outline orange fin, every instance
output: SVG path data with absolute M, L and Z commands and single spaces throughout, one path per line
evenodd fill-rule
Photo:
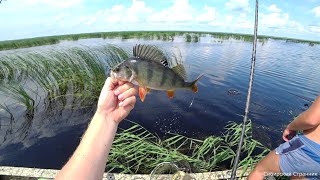
M 172 99 L 174 96 L 174 92 L 176 91 L 167 91 L 167 94 L 170 99 Z
M 144 102 L 146 94 L 147 94 L 147 89 L 149 88 L 143 87 L 139 87 L 139 96 L 142 102 Z
M 197 79 L 192 82 L 191 83 L 191 87 L 192 91 L 196 93 L 197 91 L 198 93 L 198 88 L 196 84 L 197 81 L 201 78 L 203 78 L 201 77 L 205 74 L 202 74 L 198 76 Z
M 192 90 L 194 93 L 198 92 L 198 88 L 197 85 L 194 84 L 192 87 Z

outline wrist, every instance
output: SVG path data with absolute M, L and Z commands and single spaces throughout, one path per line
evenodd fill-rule
M 106 113 L 98 111 L 97 111 L 94 116 L 92 120 L 90 121 L 101 121 L 99 122 L 103 124 L 101 125 L 115 126 L 117 127 L 119 123 L 114 119 Z

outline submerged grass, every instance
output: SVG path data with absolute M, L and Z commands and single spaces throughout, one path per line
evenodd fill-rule
M 170 162 L 175 164 L 180 168 L 188 172 L 209 172 L 223 169 L 228 169 L 231 167 L 236 154 L 236 147 L 240 137 L 242 124 L 238 124 L 234 122 L 230 122 L 225 128 L 225 133 L 222 137 L 210 136 L 203 140 L 190 138 L 177 134 L 168 134 L 167 138 L 161 139 L 138 124 L 131 122 L 132 126 L 128 129 L 122 130 L 117 134 L 111 149 L 107 165 L 108 172 L 115 172 L 135 174 L 137 173 L 146 174 L 150 174 L 157 165 L 164 162 Z M 258 162 L 269 150 L 260 143 L 252 138 L 252 128 L 250 120 L 247 125 L 241 159 L 239 167 L 243 169 L 243 173 L 250 169 L 252 169 L 254 164 Z
M 41 87 L 46 92 L 53 97 L 64 95 L 72 88 L 73 92 L 81 92 L 83 95 L 89 92 L 90 96 L 97 95 L 100 88 L 106 77 L 107 66 L 111 66 L 127 57 L 126 53 L 121 49 L 114 46 L 107 46 L 100 48 L 76 47 L 65 49 L 48 49 L 39 51 L 23 52 L 7 54 L 1 56 L 0 66 L 2 70 L 0 74 L 0 83 L 7 84 L 12 87 L 11 83 L 12 81 L 23 82 L 27 80 L 31 80 Z
M 23 105 L 27 110 L 28 111 L 33 111 L 35 103 L 34 99 L 29 95 L 25 89 L 20 84 L 11 82 L 11 83 L 2 84 L 0 87 L 0 92 L 16 101 L 17 102 L 21 105 Z M 2 107 L 4 107 L 3 105 Z
M 20 119 L 21 115 L 15 113 L 15 107 L 19 106 L 25 108 L 25 112 L 23 116 L 24 120 L 21 127 L 16 131 L 20 131 L 24 136 L 28 135 L 30 126 L 31 126 L 37 109 L 37 104 L 43 104 L 47 116 L 53 115 L 61 110 L 94 106 L 99 96 L 101 88 L 107 76 L 108 69 L 123 60 L 127 58 L 126 52 L 115 46 L 108 45 L 97 48 L 81 47 L 46 49 L 39 49 L 31 51 L 26 51 L 22 50 L 10 53 L 0 55 L 0 97 L 7 97 L 6 102 L 0 102 L 0 110 L 13 119 Z
M 22 48 L 52 44 L 56 44 L 63 40 L 68 40 L 75 41 L 80 39 L 97 38 L 109 39 L 113 38 L 130 39 L 135 39 L 137 38 L 157 40 L 172 41 L 174 40 L 176 36 L 185 36 L 185 42 L 198 42 L 201 36 L 210 35 L 216 39 L 225 40 L 232 39 L 252 42 L 253 36 L 249 34 L 228 33 L 214 32 L 208 32 L 186 31 L 125 31 L 119 32 L 106 32 L 86 33 L 78 34 L 62 35 L 32 38 L 16 40 L 0 41 L 0 51 L 3 50 Z M 269 36 L 259 35 L 258 40 L 263 43 L 270 39 L 279 40 L 283 40 L 287 42 L 302 43 L 306 43 L 312 46 L 320 43 L 320 41 L 314 41 L 290 38 Z

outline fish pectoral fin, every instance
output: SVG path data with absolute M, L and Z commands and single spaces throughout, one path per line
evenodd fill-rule
M 150 91 L 152 90 L 150 88 L 146 88 L 148 94 Z
M 198 76 L 197 79 L 192 82 L 191 83 L 191 90 L 196 93 L 197 91 L 198 93 L 198 88 L 196 84 L 199 79 L 203 77 L 204 74 L 202 74 Z
M 144 102 L 145 97 L 148 91 L 147 89 L 149 88 L 143 87 L 140 86 L 139 89 L 139 96 L 142 102 Z
M 172 99 L 174 96 L 174 92 L 176 91 L 172 90 L 169 90 L 171 91 L 167 91 L 167 94 L 170 99 Z

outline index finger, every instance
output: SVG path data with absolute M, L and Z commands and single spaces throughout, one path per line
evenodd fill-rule
M 114 90 L 115 88 L 118 84 L 118 80 L 111 77 L 108 77 L 106 80 L 105 84 L 102 90 L 103 91 Z
M 120 86 L 126 83 L 127 82 L 123 81 L 119 80 L 118 83 L 119 87 Z
M 117 96 L 122 93 L 135 86 L 133 84 L 129 82 L 125 82 L 123 85 L 120 85 L 114 89 L 115 92 L 113 93 Z

